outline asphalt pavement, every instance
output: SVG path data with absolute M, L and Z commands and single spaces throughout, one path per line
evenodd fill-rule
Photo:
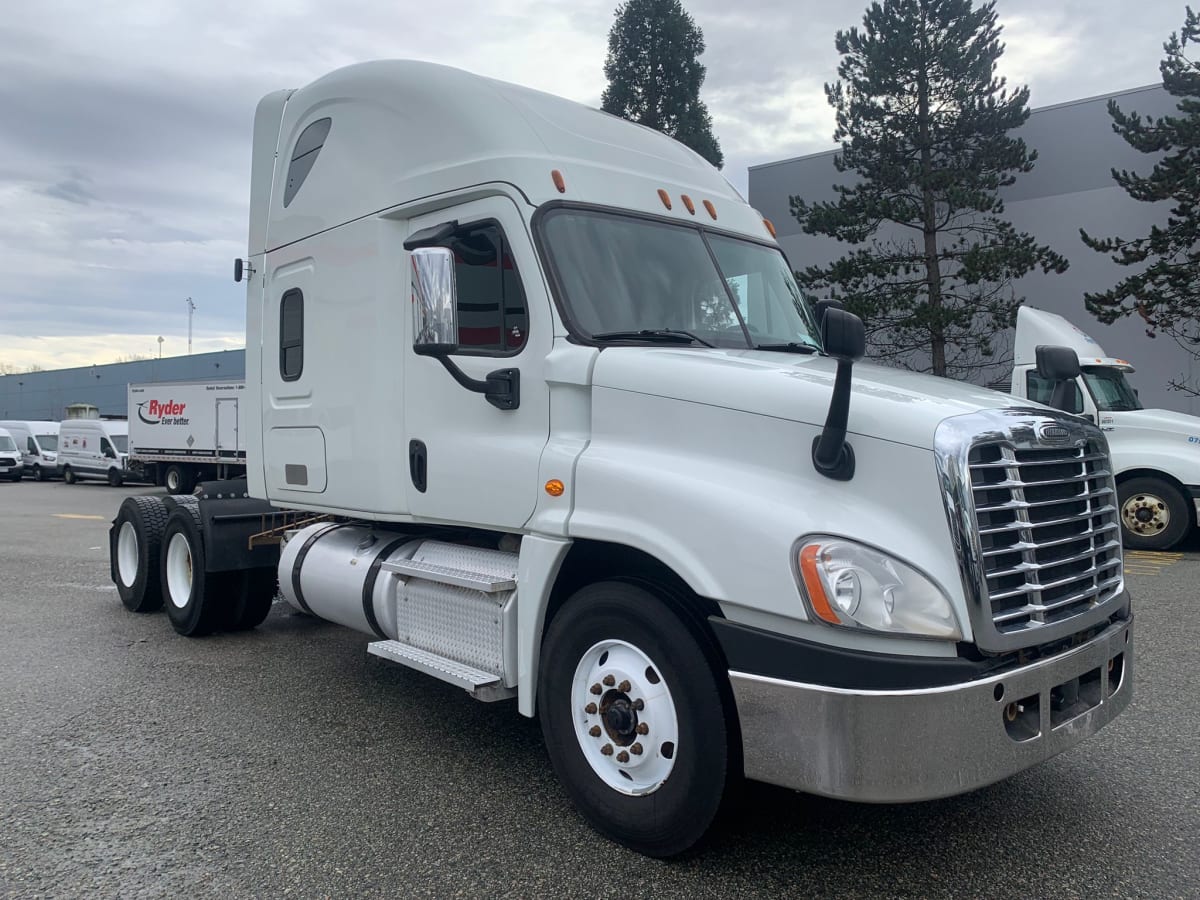
M 200 639 L 178 638 L 162 614 L 128 614 L 108 578 L 107 527 L 123 496 L 151 489 L 27 482 L 0 485 L 0 897 L 259 897 L 430 896 L 461 897 L 1118 897 L 1195 898 L 1200 888 L 1200 543 L 1179 555 L 1130 554 L 1126 565 L 1137 616 L 1135 695 L 1131 708 L 1098 735 L 1040 767 L 966 796 L 909 806 L 865 806 L 826 800 L 762 785 L 748 785 L 738 806 L 700 851 L 679 861 L 648 860 L 602 839 L 577 816 L 552 773 L 536 722 L 518 716 L 513 702 L 478 704 L 460 690 L 365 654 L 365 636 L 295 614 L 280 603 L 255 631 Z

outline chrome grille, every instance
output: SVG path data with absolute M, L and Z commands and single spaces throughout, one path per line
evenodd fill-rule
M 1042 410 L 1005 409 L 985 411 L 944 420 L 935 438 L 935 449 L 951 531 L 958 553 L 976 644 L 989 651 L 1006 651 L 1034 645 L 1074 634 L 1109 616 L 1124 601 L 1122 561 L 1116 491 L 1106 443 L 1099 429 L 1083 420 Z
M 995 444 L 973 447 L 968 462 L 982 561 L 982 571 L 994 626 L 1001 633 L 1010 633 L 1072 618 L 1106 599 L 1121 586 L 1120 534 L 1113 481 L 1104 447 L 1096 440 L 1079 447 L 1020 449 Z

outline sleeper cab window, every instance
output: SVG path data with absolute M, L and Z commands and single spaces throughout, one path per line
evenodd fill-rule
M 280 304 L 280 325 L 279 329 L 280 343 L 280 375 L 283 381 L 294 381 L 300 378 L 303 368 L 304 304 L 302 292 L 298 289 L 291 289 L 283 294 Z
M 528 313 L 524 291 L 509 244 L 497 223 L 486 222 L 464 226 L 442 244 L 454 253 L 456 281 L 459 353 L 482 355 L 510 355 L 519 352 L 527 341 Z
M 292 151 L 286 181 L 283 204 L 285 208 L 289 206 L 310 172 L 327 138 L 331 125 L 331 118 L 326 117 L 313 122 L 302 131 Z

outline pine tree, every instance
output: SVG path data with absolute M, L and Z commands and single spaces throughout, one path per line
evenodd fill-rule
M 1085 294 L 1086 307 L 1102 322 L 1110 323 L 1136 312 L 1146 322 L 1150 336 L 1160 331 L 1174 338 L 1187 350 L 1200 359 L 1200 63 L 1187 58 L 1186 46 L 1200 44 L 1200 16 L 1187 6 L 1184 27 L 1164 44 L 1166 55 L 1160 65 L 1164 89 L 1178 99 L 1178 115 L 1144 119 L 1135 112 L 1124 114 L 1114 100 L 1107 104 L 1114 130 L 1138 151 L 1162 155 L 1148 176 L 1112 169 L 1113 179 L 1135 200 L 1150 202 L 1174 201 L 1165 225 L 1152 227 L 1148 236 L 1137 238 L 1094 238 L 1081 228 L 1082 240 L 1092 249 L 1109 254 L 1118 265 L 1133 266 L 1149 263 L 1140 271 L 1123 279 L 1107 292 Z M 1179 377 L 1170 383 L 1175 388 L 1200 397 L 1200 387 Z
M 836 110 L 837 171 L 857 174 L 854 184 L 834 186 L 837 201 L 812 203 L 791 196 L 791 210 L 807 233 L 829 235 L 859 247 L 827 266 L 813 266 L 796 274 L 807 287 L 839 298 L 866 322 L 873 355 L 938 375 L 967 376 L 995 363 L 996 336 L 1009 334 L 1020 304 L 1011 282 L 1037 267 L 1046 272 L 1064 272 L 1068 261 L 1003 220 L 1004 206 L 997 193 L 1035 165 L 1036 154 L 1007 133 L 1028 120 L 1028 88 L 1010 91 L 995 70 L 1003 49 L 993 1 L 974 9 L 971 0 L 884 0 L 867 8 L 862 27 L 836 33 L 840 81 L 825 87 L 828 101 Z
M 608 41 L 608 54 L 603 69 L 609 83 L 602 96 L 602 107 L 604 111 L 660 131 L 684 143 L 718 168 L 723 165 L 723 154 L 713 133 L 711 116 L 699 96 L 706 70 L 698 60 L 705 48 L 702 32 L 678 0 L 628 0 L 617 8 Z

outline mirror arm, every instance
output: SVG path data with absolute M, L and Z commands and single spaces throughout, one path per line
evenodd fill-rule
M 472 392 L 484 394 L 489 403 L 501 410 L 513 410 L 520 407 L 520 370 L 516 368 L 499 369 L 488 373 L 484 381 L 469 377 L 450 357 L 448 351 L 436 345 L 425 345 L 414 349 L 418 355 L 433 357 L 438 360 L 459 385 Z
M 855 467 L 855 457 L 851 446 L 846 440 L 853 360 L 838 359 L 833 394 L 825 425 L 821 434 L 814 438 L 812 452 L 814 468 L 821 474 L 834 480 L 849 480 L 853 478 Z

